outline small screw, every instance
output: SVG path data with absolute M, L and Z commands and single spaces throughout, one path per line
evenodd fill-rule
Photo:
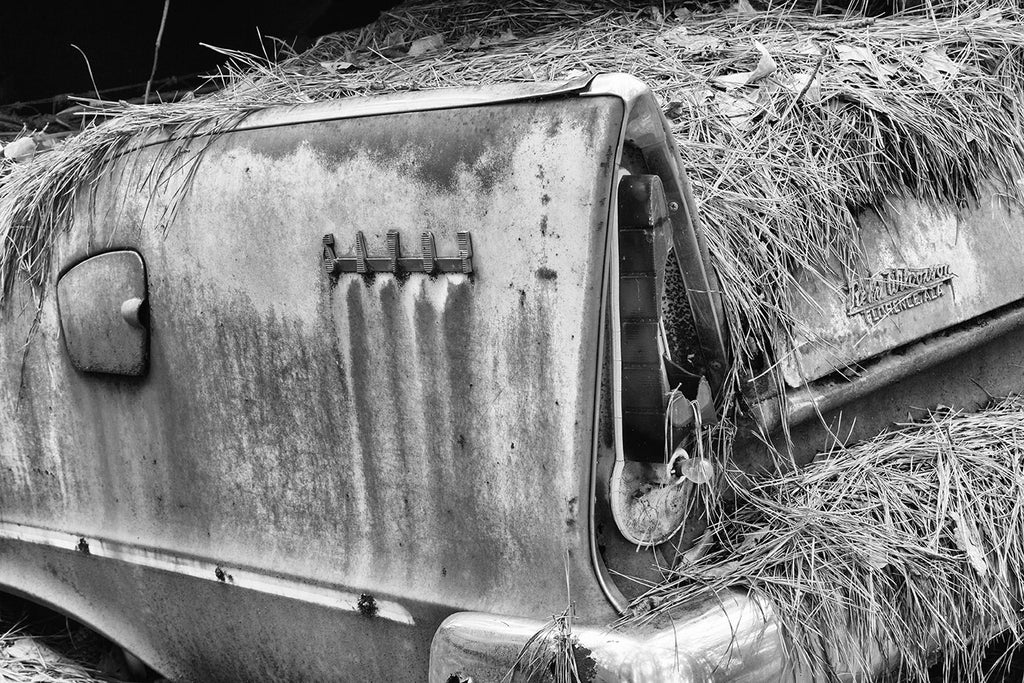
M 668 207 L 671 212 L 675 212 L 679 210 L 679 206 L 678 202 L 672 201 L 668 202 Z

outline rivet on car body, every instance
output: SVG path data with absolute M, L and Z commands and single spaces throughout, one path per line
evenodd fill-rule
M 371 618 L 377 615 L 379 609 L 376 603 L 374 596 L 370 594 L 361 594 L 357 602 L 357 608 L 364 617 Z

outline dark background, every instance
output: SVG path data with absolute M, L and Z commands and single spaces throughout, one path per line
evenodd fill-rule
M 0 105 L 46 100 L 62 94 L 94 94 L 85 58 L 71 44 L 79 46 L 88 58 L 97 86 L 106 99 L 128 99 L 142 95 L 152 66 L 154 48 L 165 0 L 46 0 L 42 2 L 16 2 L 4 0 L 0 9 Z M 347 2 L 335 0 L 206 0 L 171 0 L 162 39 L 156 78 L 163 90 L 195 87 L 200 81 L 195 75 L 212 71 L 224 58 L 199 43 L 262 54 L 260 35 L 277 37 L 300 48 L 310 45 L 315 36 L 371 23 L 381 11 L 398 3 L 391 1 Z M 46 113 L 67 103 L 35 102 L 30 107 Z

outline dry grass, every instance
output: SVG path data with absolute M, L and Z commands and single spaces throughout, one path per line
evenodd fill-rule
M 737 510 L 713 520 L 717 548 L 694 563 L 676 567 L 668 582 L 651 590 L 637 605 L 658 604 L 657 612 L 682 606 L 710 591 L 741 587 L 768 597 L 778 614 L 796 660 L 822 674 L 834 674 L 842 655 L 844 665 L 869 666 L 871 651 L 888 653 L 904 677 L 926 681 L 929 656 L 938 649 L 964 680 L 981 680 L 981 661 L 985 644 L 999 629 L 1008 629 L 1013 646 L 1021 645 L 1024 632 L 1019 617 L 1024 582 L 1024 399 L 1013 397 L 975 414 L 935 413 L 924 423 L 907 425 L 862 444 L 822 456 L 802 471 L 756 481 L 737 491 L 741 501 Z M 652 612 L 638 611 L 632 619 L 647 619 Z
M 807 15 L 797 10 L 696 15 L 684 10 L 667 13 L 624 3 L 523 0 L 501 4 L 478 0 L 403 4 L 362 30 L 327 36 L 303 55 L 284 53 L 266 59 L 235 53 L 220 77 L 226 88 L 202 98 L 162 105 L 90 104 L 85 113 L 106 121 L 28 163 L 9 168 L 0 182 L 0 286 L 7 293 L 19 269 L 43 284 L 54 234 L 69 224 L 74 199 L 121 153 L 147 134 L 173 129 L 181 133 L 229 128 L 250 112 L 270 106 L 447 86 L 557 79 L 604 71 L 628 71 L 648 83 L 665 106 L 688 166 L 728 308 L 736 362 L 761 364 L 772 340 L 787 340 L 798 323 L 790 314 L 795 272 L 850 269 L 858 260 L 856 213 L 888 196 L 915 196 L 959 206 L 972 202 L 982 184 L 990 181 L 1016 202 L 1024 164 L 1020 110 L 1024 40 L 1021 11 L 1013 4 L 992 8 L 962 4 L 874 19 Z
M 7 683 L 96 683 L 105 679 L 97 673 L 50 648 L 43 640 L 31 637 L 16 628 L 12 628 L 4 632 L 0 632 L 0 682 Z
M 589 658 L 590 651 L 582 647 L 577 638 L 572 632 L 572 624 L 575 617 L 574 608 L 571 604 L 562 614 L 552 616 L 551 620 L 525 643 L 511 670 L 505 679 L 511 683 L 522 682 L 547 681 L 554 683 L 579 683 L 590 680 L 593 676 L 593 662 Z
M 958 207 L 969 205 L 987 183 L 1016 203 L 1023 187 L 1024 14 L 1018 6 L 960 3 L 870 19 L 847 15 L 813 16 L 796 9 L 692 14 L 611 2 L 517 0 L 508 3 L 462 0 L 401 5 L 365 29 L 326 37 L 308 52 L 264 59 L 236 53 L 219 78 L 226 87 L 208 96 L 162 105 L 86 103 L 86 115 L 105 121 L 28 162 L 0 169 L 0 294 L 7 295 L 19 272 L 43 287 L 50 276 L 49 253 L 57 233 L 69 226 L 76 198 L 88 192 L 113 159 L 150 134 L 225 130 L 256 110 L 271 106 L 448 86 L 564 79 L 587 73 L 618 71 L 634 74 L 653 88 L 671 122 L 690 175 L 727 306 L 737 377 L 770 364 L 771 340 L 788 340 L 799 323 L 790 314 L 797 273 L 852 270 L 859 261 L 857 213 L 889 196 L 910 196 Z M 1024 546 L 1021 450 L 1022 405 L 1014 399 L 976 416 L 944 415 L 844 451 L 801 471 L 736 492 L 745 505 L 716 525 L 722 547 L 654 591 L 663 608 L 684 604 L 703 590 L 743 585 L 772 599 L 800 657 L 827 672 L 830 662 L 815 655 L 823 641 L 851 654 L 878 640 L 901 656 L 906 673 L 921 677 L 932 645 L 963 659 L 975 673 L 979 649 L 993 623 L 1015 628 Z M 168 156 L 154 174 L 181 166 Z M 546 641 L 559 642 L 557 618 Z

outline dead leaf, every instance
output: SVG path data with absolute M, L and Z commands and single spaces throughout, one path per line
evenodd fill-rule
M 454 44 L 453 48 L 461 50 L 476 50 L 481 48 L 483 43 L 481 37 L 478 35 L 472 36 L 466 35 Z
M 756 14 L 757 12 L 752 6 L 748 0 L 737 0 L 737 4 L 732 7 L 730 12 L 743 15 Z
M 664 109 L 664 113 L 667 118 L 672 119 L 682 118 L 686 110 L 682 101 L 670 101 Z
M 682 459 L 677 462 L 676 467 L 681 476 L 698 485 L 706 484 L 713 479 L 715 473 L 715 469 L 714 465 L 711 461 L 699 458 L 690 458 L 688 459 Z
M 437 50 L 444 45 L 444 37 L 440 34 L 433 34 L 413 41 L 407 54 L 412 57 L 423 55 Z
M 383 47 L 396 47 L 404 45 L 406 42 L 404 31 L 396 30 L 387 34 L 384 41 Z
M 400 31 L 392 31 L 385 37 L 383 45 L 378 52 L 385 57 L 390 58 L 402 57 L 405 53 L 406 40 L 404 32 Z
M 682 48 L 685 53 L 694 54 L 719 51 L 725 46 L 723 42 L 719 37 L 703 34 L 691 34 L 687 27 L 680 26 L 664 32 L 655 41 L 662 45 Z
M 979 13 L 979 20 L 991 22 L 998 25 L 1012 25 L 1013 21 L 1008 21 L 1003 18 L 1003 10 L 998 7 L 991 7 Z
M 821 102 L 822 98 L 820 86 L 820 80 L 812 70 L 795 74 L 784 81 L 785 87 L 798 97 L 803 92 L 802 100 L 809 103 L 814 104 Z
M 927 82 L 938 89 L 944 88 L 960 72 L 960 67 L 947 56 L 944 48 L 941 47 L 923 54 L 921 60 L 920 72 Z
M 720 93 L 716 98 L 716 103 L 720 112 L 728 118 L 732 118 L 750 115 L 759 108 L 759 104 L 753 99 L 743 96 L 736 96 Z
M 559 80 L 571 80 L 589 75 L 589 72 L 584 71 L 579 69 L 572 69 L 559 75 Z
M 985 576 L 989 570 L 981 536 L 976 527 L 967 517 L 951 510 L 950 515 L 956 522 L 957 533 L 953 539 L 956 544 L 967 556 L 968 560 L 975 571 L 980 576 Z
M 664 110 L 665 114 L 668 118 L 675 119 L 681 118 L 693 109 L 701 106 L 714 99 L 714 91 L 709 88 L 687 88 L 676 91 L 675 94 L 681 99 L 670 101 L 666 106 Z
M 777 69 L 777 64 L 763 44 L 757 41 L 753 41 L 755 47 L 761 54 L 757 67 L 751 74 L 748 84 L 754 83 L 774 73 Z
M 35 156 L 37 149 L 37 143 L 30 137 L 22 137 L 10 143 L 3 148 L 3 156 L 8 159 L 15 162 L 22 162 L 30 160 Z
M 513 42 L 517 39 L 514 33 L 509 30 L 507 30 L 498 36 L 494 37 L 483 38 L 482 42 L 484 46 L 497 45 Z
M 814 40 L 807 39 L 800 44 L 796 50 L 798 54 L 813 56 L 822 56 L 822 51 L 819 45 Z
M 746 130 L 751 126 L 753 117 L 761 110 L 761 106 L 757 101 L 746 96 L 735 96 L 724 93 L 719 93 L 716 97 L 716 103 L 721 114 L 728 119 L 733 126 L 741 130 Z
M 693 15 L 693 11 L 689 9 L 685 8 L 676 8 L 672 13 L 673 17 L 678 20 L 687 20 Z
M 757 67 L 753 71 L 745 72 L 739 72 L 717 77 L 714 80 L 717 85 L 729 92 L 748 85 L 752 85 L 777 71 L 777 64 L 763 44 L 754 40 L 754 46 L 761 54 Z
M 839 60 L 843 63 L 866 66 L 868 72 L 883 85 L 887 85 L 890 79 L 895 73 L 895 69 L 882 65 L 869 47 L 840 44 L 835 46 Z
M 876 571 L 880 571 L 890 564 L 890 559 L 888 554 L 884 549 L 870 548 L 866 551 L 867 561 L 871 568 Z
M 735 551 L 741 555 L 753 550 L 758 545 L 762 543 L 769 534 L 769 532 L 763 530 L 761 531 L 755 531 L 744 534 L 743 539 Z
M 37 146 L 37 152 L 52 150 L 60 139 L 55 135 L 38 132 L 32 134 L 32 138 L 35 142 Z
M 713 81 L 728 92 L 730 92 L 745 86 L 754 72 L 740 72 L 738 73 L 728 74 L 724 76 L 716 77 Z
M 331 73 L 337 73 L 347 71 L 356 67 L 353 63 L 345 61 L 332 61 L 330 62 L 320 62 L 320 66 Z
M 848 62 L 857 61 L 867 63 L 875 60 L 874 56 L 870 49 L 864 47 L 845 44 L 838 44 L 834 46 L 839 60 L 843 62 Z

